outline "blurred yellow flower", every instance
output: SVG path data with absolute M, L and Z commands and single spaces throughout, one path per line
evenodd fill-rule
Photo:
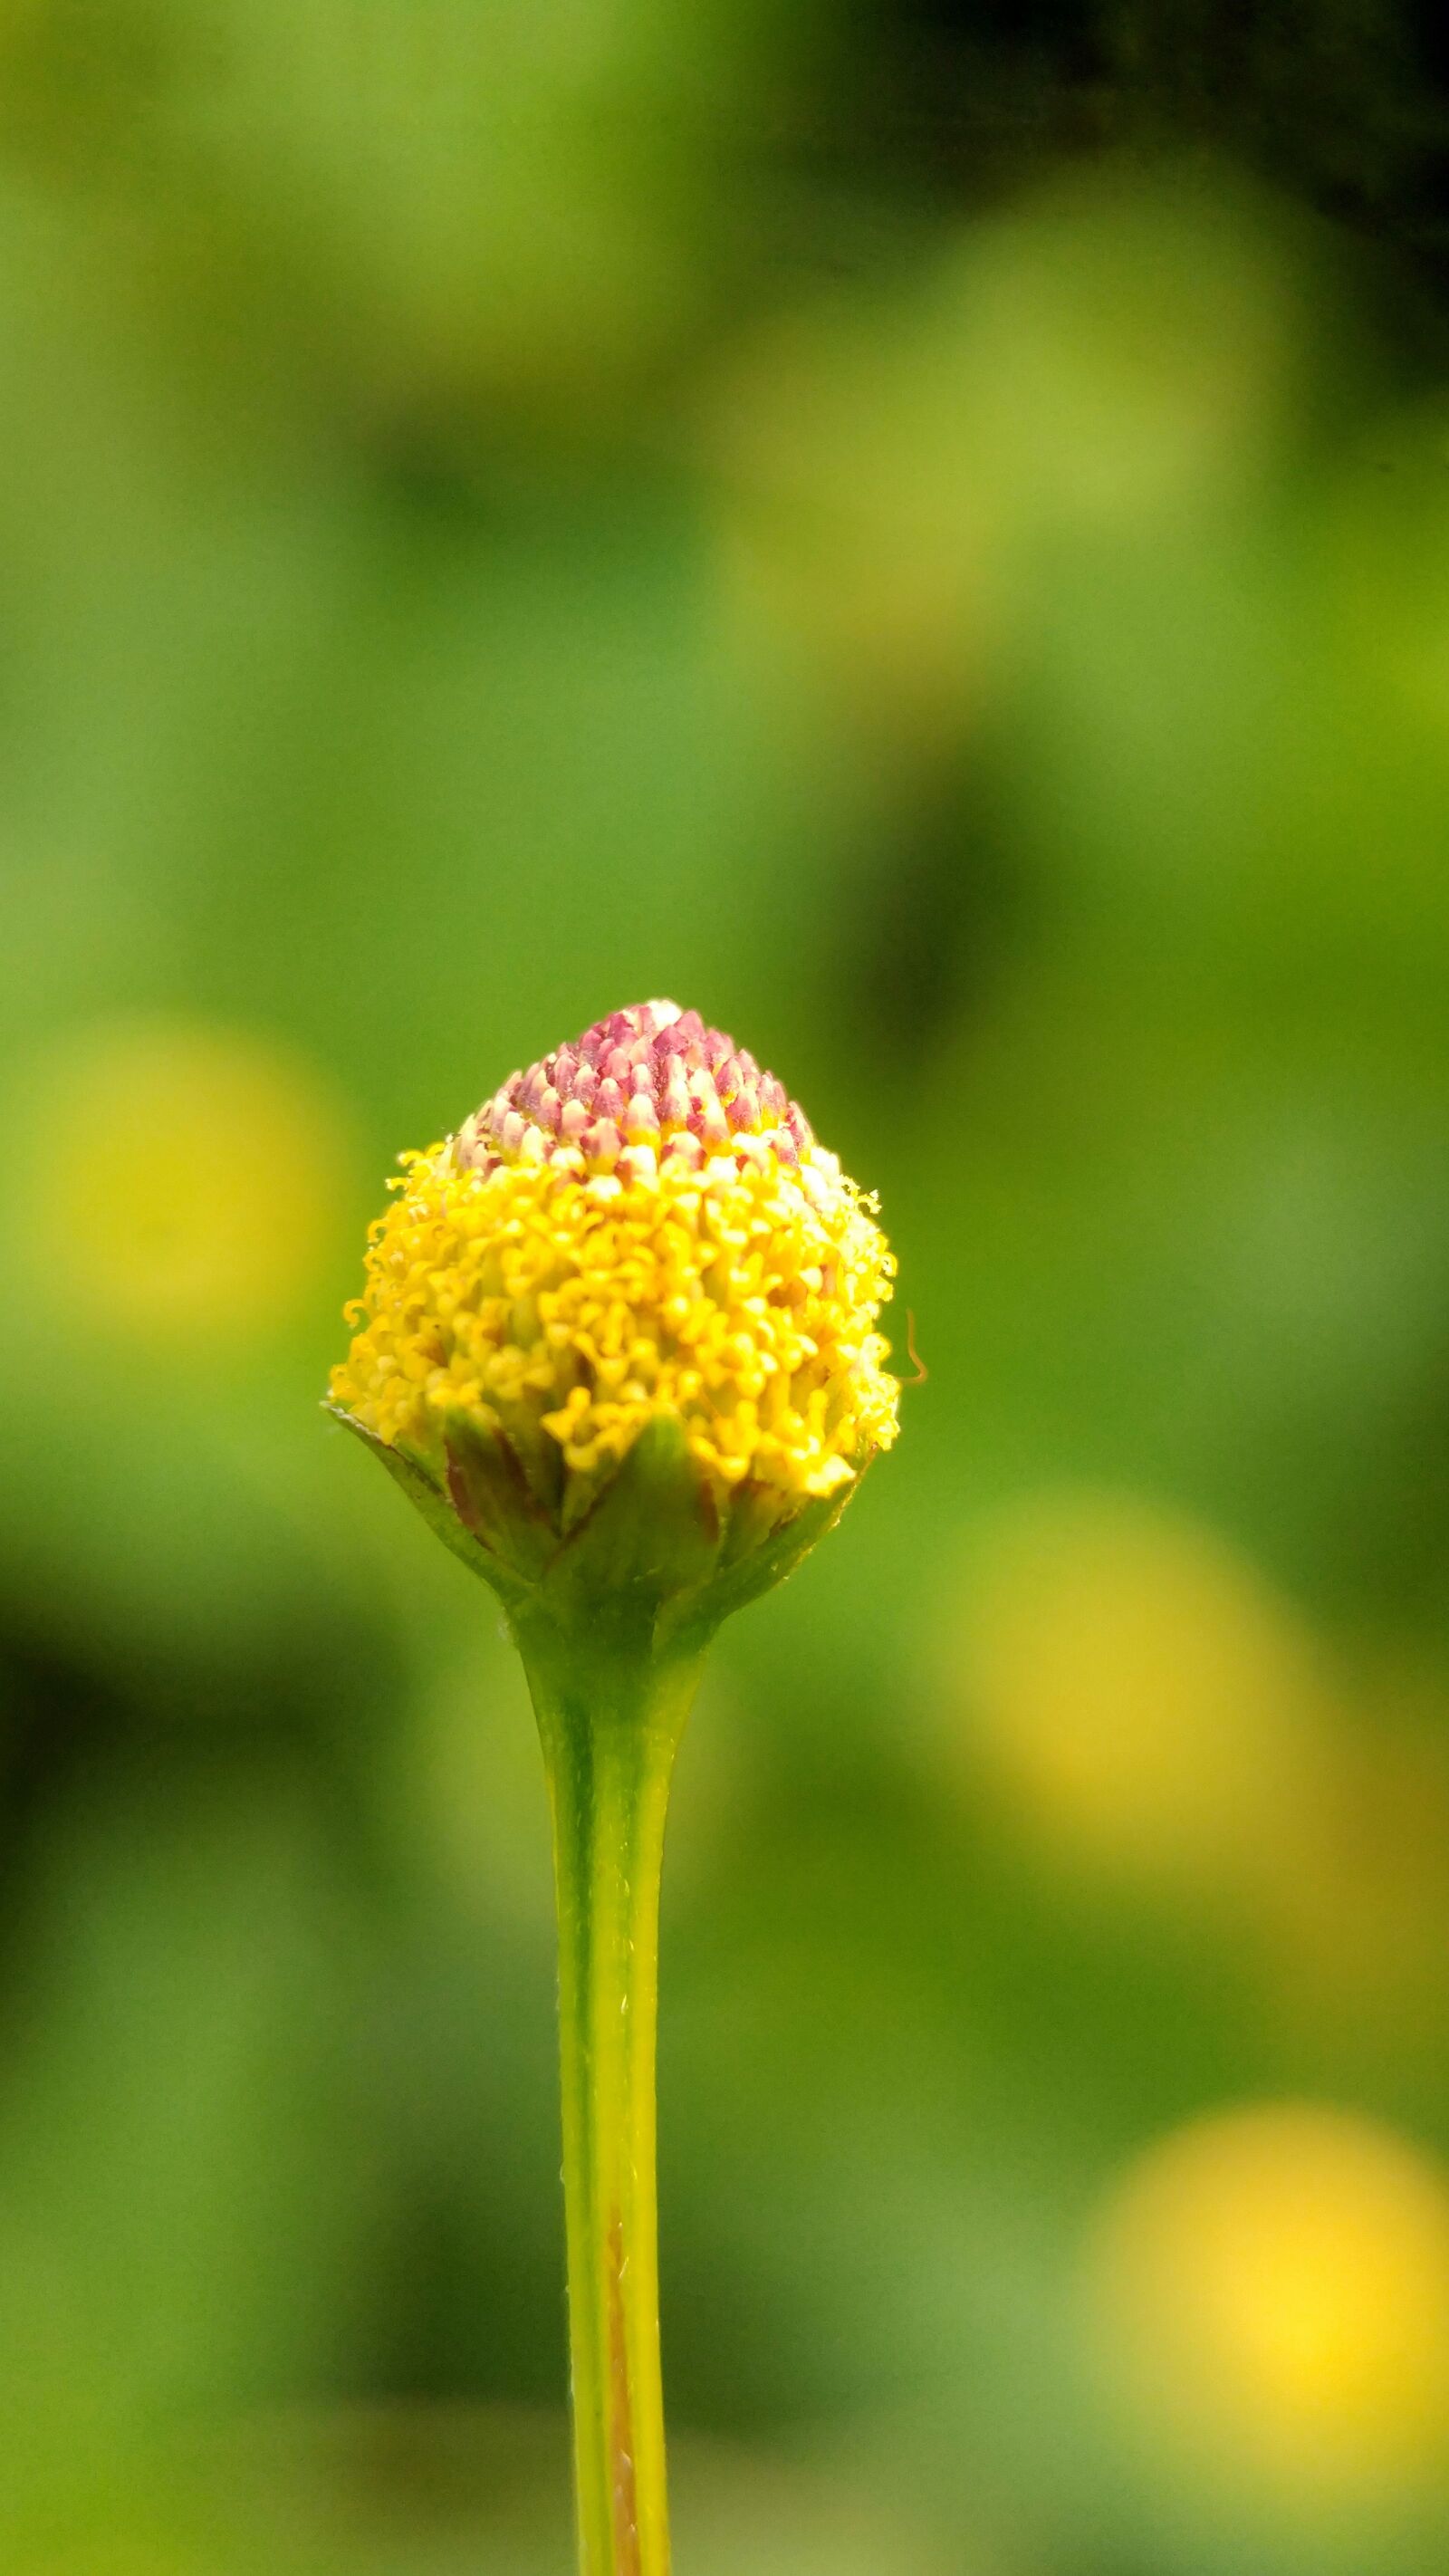
M 277 1043 L 241 1030 L 157 1018 L 90 1026 L 72 1035 L 29 1068 L 19 1098 L 22 1253 L 54 1294 L 116 1332 L 141 1338 L 244 1339 L 276 1328 L 304 1303 L 345 1220 L 352 1147 L 343 1119 L 313 1068 Z
M 1285 2104 L 1249 2107 L 1200 2119 L 1148 2150 L 1114 2189 L 1092 2235 L 1087 2271 L 1087 2314 L 1093 2350 L 1133 2400 L 1140 2421 L 1215 2467 L 1230 2466 L 1305 2500 L 1390 2485 L 1449 2458 L 1449 2177 L 1427 2156 L 1376 2122 L 1334 2109 Z
M 1062 1856 L 1123 1876 L 1171 1884 L 1262 1884 L 1291 1866 L 1299 1838 L 1314 1832 L 1333 1712 L 1312 1637 L 1255 1569 L 1210 1531 L 1139 1500 L 1085 1492 L 1040 1495 L 1004 1514 L 979 1540 L 948 1618 L 942 1681 L 954 1762 L 981 1769 L 1029 1831 Z

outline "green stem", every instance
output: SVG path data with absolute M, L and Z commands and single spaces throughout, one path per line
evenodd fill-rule
M 658 2321 L 655 2108 L 658 1906 L 665 1816 L 673 1759 L 698 1677 L 698 1658 L 658 1659 L 648 1623 L 570 1637 L 542 1621 L 519 1634 L 544 1747 L 553 1819 L 558 1922 L 563 2141 L 576 2493 L 581 2576 L 668 2576 L 669 2551 Z

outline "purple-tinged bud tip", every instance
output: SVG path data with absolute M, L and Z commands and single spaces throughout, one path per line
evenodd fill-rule
M 729 1033 L 707 1027 L 698 1013 L 659 999 L 613 1013 L 524 1071 L 516 1073 L 455 1136 L 452 1151 L 458 1165 L 477 1170 L 523 1159 L 605 1172 L 618 1165 L 626 1178 L 662 1164 L 676 1170 L 707 1168 L 717 1157 L 741 1166 L 772 1160 L 783 1169 L 798 1170 L 814 1145 L 809 1123 L 774 1075 L 760 1069 L 749 1049 L 736 1050 Z

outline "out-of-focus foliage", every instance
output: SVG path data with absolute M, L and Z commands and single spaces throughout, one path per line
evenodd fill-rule
M 547 1821 L 521 1681 L 487 1604 L 316 1409 L 390 1162 L 601 1009 L 663 991 L 737 1029 L 883 1199 L 929 1379 L 831 1548 L 723 1638 L 682 1764 L 667 1893 L 662 2048 L 663 2269 L 682 2566 L 700 2576 L 1436 2576 L 1449 2554 L 1449 355 L 1443 332 L 1445 61 L 1432 15 L 1310 1 L 1269 28 L 1197 4 L 1007 11 L 439 0 L 7 0 L 0 12 L 0 1710 L 0 2388 L 0 2560 L 18 2576 L 557 2576 L 568 2560 Z

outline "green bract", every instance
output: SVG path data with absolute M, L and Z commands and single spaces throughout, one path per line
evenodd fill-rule
M 401 1444 L 390 1447 L 340 1406 L 328 1409 L 365 1443 L 453 1553 L 490 1585 L 512 1618 L 550 1619 L 565 1631 L 605 1616 L 611 1625 L 630 1624 L 685 1651 L 703 1649 L 724 1618 L 784 1580 L 841 1514 L 859 1479 L 779 1520 L 765 1499 L 743 1488 L 722 1515 L 708 1481 L 699 1476 L 678 1421 L 663 1415 L 647 1425 L 577 1527 L 562 1533 L 539 1505 L 506 1439 L 459 1415 L 446 1425 L 444 1478 Z

